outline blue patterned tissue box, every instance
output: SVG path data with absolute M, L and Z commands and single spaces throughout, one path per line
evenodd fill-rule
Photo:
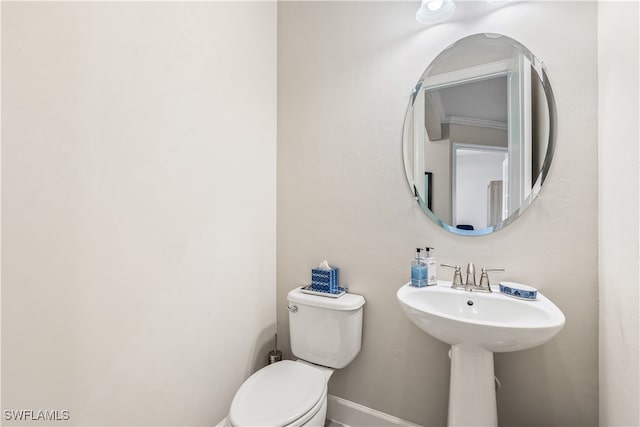
M 326 292 L 335 294 L 340 292 L 339 287 L 339 283 L 338 276 L 339 268 L 333 268 L 328 270 L 318 269 L 312 269 L 312 275 L 311 286 L 312 290 L 322 292 Z

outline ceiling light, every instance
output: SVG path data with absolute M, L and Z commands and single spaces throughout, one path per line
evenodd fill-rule
M 432 12 L 435 12 L 442 7 L 443 3 L 443 1 L 441 0 L 432 0 L 434 1 L 429 1 L 426 5 L 428 9 Z
M 422 0 L 421 6 L 416 13 L 416 20 L 421 23 L 426 24 L 432 24 L 440 22 L 449 17 L 455 11 L 455 5 L 453 0 Z

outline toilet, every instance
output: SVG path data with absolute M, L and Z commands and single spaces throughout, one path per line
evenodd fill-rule
M 284 427 L 323 427 L 326 419 L 328 381 L 334 370 L 347 366 L 358 354 L 361 347 L 363 306 L 366 302 L 362 296 L 348 293 L 338 298 L 333 298 L 303 293 L 300 287 L 289 291 L 288 298 L 290 341 L 292 352 L 299 359 L 295 361 L 286 360 L 269 365 L 256 372 L 245 381 L 234 396 L 226 423 L 234 427 L 257 426 Z

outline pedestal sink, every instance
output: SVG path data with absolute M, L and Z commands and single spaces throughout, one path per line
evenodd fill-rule
M 493 353 L 523 350 L 543 344 L 553 338 L 563 327 L 566 319 L 559 308 L 539 292 L 536 301 L 521 300 L 501 294 L 497 288 L 492 287 L 493 293 L 470 292 L 451 288 L 451 283 L 438 281 L 438 285 L 421 288 L 404 285 L 397 291 L 397 298 L 405 314 L 422 330 L 437 339 L 451 345 L 451 366 L 448 426 L 498 426 L 494 379 Z

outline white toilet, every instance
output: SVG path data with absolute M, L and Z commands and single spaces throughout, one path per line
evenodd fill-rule
M 290 341 L 293 354 L 301 359 L 294 361 L 285 360 L 266 366 L 249 377 L 238 390 L 232 402 L 227 422 L 232 427 L 249 426 L 266 426 L 273 427 L 324 426 L 327 406 L 327 384 L 333 370 L 345 367 L 357 356 L 361 347 L 363 306 L 366 300 L 361 296 L 348 293 L 338 298 L 332 298 L 306 294 L 297 288 L 288 293 Z

